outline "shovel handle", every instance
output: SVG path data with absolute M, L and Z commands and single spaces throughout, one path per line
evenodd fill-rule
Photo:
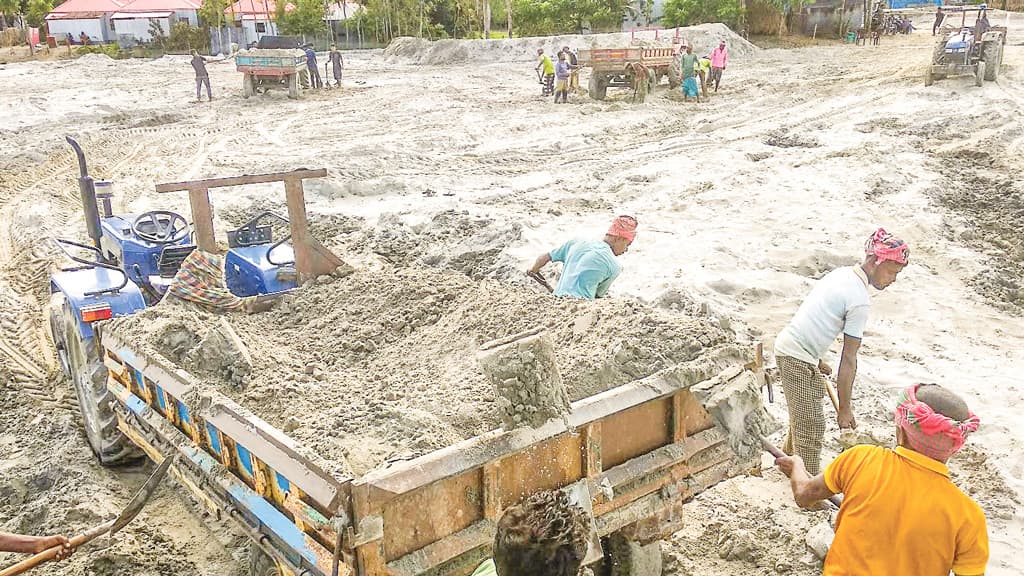
M 761 440 L 763 448 L 773 456 L 776 458 L 786 457 L 787 455 L 767 440 L 763 438 Z M 829 502 L 837 508 L 840 508 L 842 501 L 834 495 L 827 498 L 828 503 Z
M 64 546 L 56 546 L 47 549 L 21 561 L 11 566 L 0 571 L 0 576 L 13 576 L 24 573 L 33 568 L 48 561 L 53 560 Z M 112 520 L 74 537 L 69 542 L 72 551 L 83 545 L 108 532 L 115 522 Z

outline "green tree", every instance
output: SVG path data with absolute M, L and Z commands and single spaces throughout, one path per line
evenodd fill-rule
M 744 13 L 745 6 L 742 0 L 667 0 L 660 23 L 666 27 L 687 26 L 711 22 L 721 22 L 734 27 L 741 19 Z
M 17 15 L 21 13 L 22 9 L 21 0 L 0 0 L 0 20 L 2 20 L 2 28 L 8 27 L 9 23 L 15 21 Z
M 292 0 L 293 9 L 287 11 L 288 2 L 277 2 L 275 19 L 282 34 L 289 35 L 314 35 L 327 30 L 325 19 L 326 9 L 322 0 Z
M 212 27 L 219 28 L 224 26 L 226 18 L 224 12 L 232 2 L 229 0 L 204 0 L 198 12 L 201 22 L 207 27 Z
M 28 0 L 26 12 L 26 18 L 27 24 L 31 27 L 42 27 L 45 16 L 54 8 L 53 0 Z

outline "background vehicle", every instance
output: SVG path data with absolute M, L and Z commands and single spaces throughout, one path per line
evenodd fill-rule
M 1008 29 L 1004 26 L 989 26 L 985 6 L 967 7 L 947 7 L 947 19 L 956 19 L 956 12 L 960 12 L 960 25 L 954 28 L 946 26 L 942 28 L 942 35 L 937 42 L 933 51 L 931 63 L 926 71 L 925 86 L 931 86 L 935 80 L 961 75 L 970 75 L 975 77 L 975 85 L 981 87 L 984 81 L 996 81 L 1001 63 Z M 973 25 L 968 25 L 966 18 L 968 13 L 974 13 L 977 18 Z
M 239 51 L 235 58 L 237 70 L 243 73 L 243 95 L 246 99 L 261 90 L 266 91 L 273 88 L 286 88 L 290 99 L 300 98 L 300 76 L 306 69 L 306 55 L 298 38 L 285 36 L 262 36 L 255 48 Z

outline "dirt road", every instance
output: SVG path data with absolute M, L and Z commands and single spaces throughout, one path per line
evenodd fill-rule
M 240 78 L 229 63 L 210 65 L 215 101 L 196 105 L 187 58 L 116 62 L 95 54 L 72 61 L 0 65 L 0 367 L 0 530 L 76 532 L 119 507 L 143 478 L 143 472 L 106 471 L 95 465 L 76 426 L 74 393 L 59 380 L 42 322 L 52 253 L 44 237 L 81 234 L 74 159 L 61 137 L 78 135 L 97 176 L 116 180 L 117 210 L 187 209 L 185 196 L 153 194 L 155 182 L 307 167 L 328 167 L 329 177 L 308 187 L 314 230 L 356 265 L 417 261 L 516 283 L 532 258 L 573 235 L 598 235 L 614 213 L 635 213 L 642 227 L 611 295 L 670 308 L 704 309 L 740 336 L 771 341 L 818 276 L 859 256 L 863 239 L 880 224 L 906 238 L 913 248 L 911 265 L 891 288 L 875 295 L 855 392 L 855 410 L 863 433 L 891 442 L 891 393 L 913 381 L 940 382 L 964 394 L 983 426 L 952 465 L 957 481 L 988 513 L 993 558 L 988 574 L 1015 575 L 1014 553 L 1024 546 L 1024 458 L 1016 408 L 1024 399 L 1020 374 L 1024 372 L 1024 256 L 1021 172 L 1024 18 L 1015 15 L 999 82 L 976 88 L 966 77 L 923 86 L 923 66 L 932 51 L 928 33 L 883 40 L 880 47 L 823 46 L 759 52 L 731 61 L 720 92 L 703 105 L 684 104 L 660 88 L 642 105 L 629 104 L 624 90 L 599 103 L 578 95 L 564 107 L 542 98 L 529 62 L 493 62 L 423 67 L 387 62 L 380 52 L 347 55 L 344 87 L 290 102 L 279 92 L 243 101 Z M 828 515 L 798 513 L 776 471 L 759 478 L 736 479 L 705 494 L 689 507 L 693 523 L 666 546 L 669 574 L 812 574 L 820 565 L 806 552 L 805 536 Z M 82 552 L 55 574 L 243 574 L 247 555 L 236 535 L 202 519 L 176 492 L 165 489 L 140 520 L 113 543 Z M 222 226 L 259 206 L 281 205 L 277 189 L 259 187 L 214 195 Z M 828 452 L 839 450 L 832 421 Z M 782 398 L 770 410 L 783 418 Z

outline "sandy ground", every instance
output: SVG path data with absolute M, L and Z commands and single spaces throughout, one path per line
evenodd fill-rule
M 458 269 L 475 277 L 522 283 L 517 272 L 540 253 L 575 235 L 598 235 L 614 213 L 631 212 L 641 221 L 641 236 L 622 261 L 626 268 L 611 296 L 673 309 L 697 309 L 742 335 L 762 338 L 769 346 L 818 276 L 857 258 L 864 238 L 880 224 L 904 237 L 913 246 L 912 263 L 891 288 L 876 295 L 855 389 L 855 411 L 864 436 L 890 442 L 893 392 L 914 381 L 936 381 L 960 391 L 982 420 L 982 428 L 952 465 L 956 481 L 987 511 L 992 548 L 989 575 L 1017 574 L 1013 554 L 1024 546 L 1024 459 L 1016 409 L 1024 398 L 1019 374 L 1024 373 L 1024 243 L 1024 195 L 1018 178 L 1024 133 L 1021 117 L 1024 17 L 1014 16 L 1000 80 L 977 89 L 967 77 L 923 87 L 923 67 L 931 53 L 930 35 L 883 39 L 881 47 L 822 46 L 762 51 L 731 61 L 721 92 L 702 105 L 682 104 L 662 87 L 643 105 L 631 105 L 620 90 L 599 104 L 579 95 L 564 107 L 540 97 L 530 62 L 494 62 L 422 67 L 386 61 L 382 52 L 350 54 L 343 88 L 288 101 L 281 91 L 246 101 L 231 63 L 210 65 L 215 102 L 193 104 L 191 69 L 184 58 L 116 62 L 99 55 L 67 61 L 0 65 L 0 353 L 4 358 L 0 405 L 0 530 L 81 531 L 124 504 L 145 471 L 106 471 L 95 465 L 77 428 L 73 394 L 58 377 L 41 320 L 52 251 L 42 239 L 54 234 L 81 235 L 74 160 L 61 136 L 75 133 L 87 151 L 95 176 L 117 180 L 118 210 L 187 209 L 185 196 L 153 194 L 157 182 L 308 167 L 328 167 L 329 177 L 306 187 L 315 230 L 355 265 L 413 262 Z M 778 472 L 766 470 L 763 478 L 736 478 L 702 495 L 687 508 L 692 523 L 665 545 L 668 575 L 811 574 L 821 567 L 806 547 L 807 534 L 830 515 L 797 511 Z M 201 518 L 180 495 L 166 488 L 138 522 L 113 541 L 84 551 L 54 574 L 242 574 L 247 556 L 237 535 Z M 221 192 L 214 196 L 222 226 L 236 221 L 254 205 L 280 206 L 279 190 L 255 187 Z M 771 412 L 781 420 L 785 404 L 779 390 Z M 826 451 L 839 452 L 834 421 Z

